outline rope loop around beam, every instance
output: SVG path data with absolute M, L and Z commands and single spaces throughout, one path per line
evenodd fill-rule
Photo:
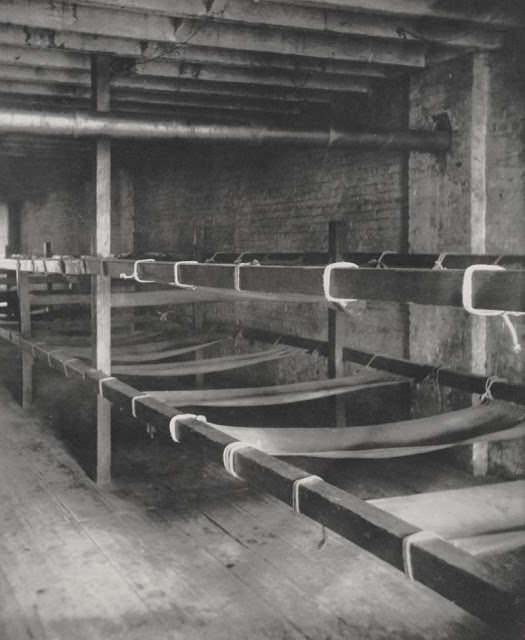
M 506 379 L 496 376 L 489 376 L 486 381 L 484 393 L 480 397 L 480 403 L 490 402 L 494 400 L 492 393 L 492 389 L 493 385 L 497 382 L 506 382 Z
M 254 447 L 250 445 L 241 441 L 236 441 L 226 445 L 223 451 L 223 464 L 226 471 L 233 477 L 238 479 L 242 479 L 238 474 L 235 469 L 235 454 L 239 451 L 245 449 L 251 449 Z
M 98 380 L 98 390 L 99 394 L 103 399 L 104 397 L 103 388 L 102 384 L 111 380 L 115 380 L 118 379 L 113 376 L 108 376 Z
M 171 284 L 179 288 L 193 290 L 197 288 L 193 285 L 189 284 L 185 284 L 180 281 L 179 267 L 182 265 L 194 265 L 198 264 L 198 261 L 192 260 L 186 261 L 178 261 L 174 263 L 174 280 Z
M 301 486 L 310 485 L 308 484 L 325 481 L 320 476 L 314 475 L 309 475 L 295 480 L 292 485 L 292 507 L 293 511 L 297 513 L 301 513 L 300 504 L 300 496 L 299 491 Z
M 384 250 L 377 259 L 376 262 L 376 268 L 381 269 L 386 269 L 389 267 L 388 266 L 384 261 L 385 256 L 390 255 L 395 255 L 396 252 L 389 250 Z
M 344 269 L 359 269 L 359 267 L 356 263 L 341 261 L 326 265 L 323 272 L 323 290 L 326 301 L 329 303 L 335 304 L 339 306 L 346 312 L 348 307 L 351 303 L 359 301 L 356 299 L 349 299 L 335 298 L 330 293 L 331 277 L 333 270 Z
M 432 269 L 433 270 L 441 271 L 446 269 L 445 268 L 444 263 L 449 254 L 445 252 L 441 253 L 440 253 L 433 266 Z
M 473 306 L 473 277 L 474 273 L 482 271 L 505 271 L 505 268 L 496 264 L 476 264 L 468 267 L 464 273 L 462 288 L 462 301 L 464 309 L 470 314 L 482 317 L 494 317 L 501 316 L 511 336 L 513 353 L 517 354 L 521 353 L 522 349 L 516 330 L 511 320 L 511 316 L 518 317 L 525 316 L 525 312 L 485 309 L 477 308 Z
M 180 443 L 180 437 L 178 431 L 178 423 L 191 420 L 195 420 L 207 423 L 207 418 L 203 415 L 187 414 L 179 413 L 171 418 L 169 424 L 169 430 L 172 440 L 177 443 Z
M 411 581 L 415 581 L 412 552 L 412 548 L 415 543 L 436 540 L 440 540 L 444 539 L 432 531 L 420 530 L 403 538 L 402 543 L 402 547 L 403 569 L 405 574 Z
M 148 393 L 142 393 L 132 397 L 131 402 L 131 410 L 132 416 L 136 419 L 137 419 L 136 410 L 136 401 L 141 398 L 144 399 L 147 397 L 151 397 L 152 396 Z
M 145 280 L 141 279 L 138 272 L 138 268 L 140 264 L 145 263 L 151 263 L 156 261 L 153 259 L 141 259 L 134 262 L 132 274 L 128 274 L 122 273 L 118 276 L 122 279 L 132 279 L 138 283 L 145 284 L 150 284 L 156 281 L 150 280 Z

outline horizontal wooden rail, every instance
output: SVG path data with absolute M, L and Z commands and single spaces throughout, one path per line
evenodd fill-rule
M 370 251 L 368 252 L 344 252 L 344 260 L 356 263 L 362 266 L 393 268 L 437 269 L 463 269 L 475 264 L 496 264 L 518 268 L 525 268 L 525 254 L 476 254 L 454 253 L 415 253 L 409 254 L 390 251 Z M 258 261 L 267 265 L 287 265 L 292 264 L 308 266 L 325 266 L 329 261 L 329 253 L 320 251 L 302 252 L 247 252 L 217 252 L 208 257 L 203 258 L 203 262 L 210 264 L 230 264 L 238 262 Z M 52 258 L 30 257 L 0 259 L 0 270 L 16 270 L 19 265 L 21 270 L 44 274 L 83 275 L 87 273 L 83 257 L 57 256 Z
M 349 347 L 343 347 L 343 354 L 344 360 L 410 378 L 419 381 L 430 379 L 441 386 L 447 386 L 475 394 L 483 394 L 487 387 L 487 382 L 491 380 L 490 376 L 486 376 L 469 373 L 459 372 L 436 365 L 419 363 L 382 354 L 359 350 Z M 281 343 L 317 352 L 324 356 L 328 356 L 328 343 L 320 340 L 275 332 L 254 328 L 242 327 L 242 335 L 248 339 L 272 343 L 279 339 Z M 504 380 L 498 379 L 491 384 L 491 394 L 496 399 L 513 402 L 525 405 L 525 384 L 509 382 Z
M 367 266 L 359 269 L 337 269 L 332 272 L 330 282 L 330 294 L 336 298 L 386 301 L 441 306 L 463 307 L 462 291 L 464 276 L 464 269 L 395 268 L 379 269 Z M 184 263 L 178 266 L 179 282 L 225 295 L 236 295 L 242 297 L 264 297 L 294 300 L 323 300 L 323 266 L 261 265 L 244 264 L 240 269 L 234 265 L 209 263 L 191 264 Z M 87 258 L 81 259 L 0 259 L 0 269 L 14 268 L 35 273 L 53 273 L 60 269 L 63 274 L 106 274 L 114 278 L 132 275 L 135 268 L 140 280 L 173 285 L 175 263 L 162 261 L 137 263 L 133 260 Z M 474 307 L 491 310 L 525 312 L 525 270 L 519 269 L 474 273 L 472 302 Z M 470 262 L 477 263 L 476 256 L 470 256 Z M 506 256 L 511 262 L 519 256 Z M 466 261 L 465 256 L 459 256 L 460 261 Z M 418 259 L 425 259 L 422 253 Z M 382 263 L 388 258 L 385 254 Z
M 481 561 L 440 538 L 413 541 L 411 555 L 414 578 L 479 617 L 498 625 L 518 620 L 519 604 L 516 597 L 501 580 L 494 577 L 490 568 Z M 400 570 L 404 567 L 404 540 L 421 530 L 411 524 L 376 507 L 320 479 L 315 483 L 300 485 L 298 492 L 301 513 L 324 525 Z M 107 379 L 107 374 L 87 366 L 79 360 L 72 360 L 67 354 L 50 351 L 10 330 L 0 328 L 0 337 L 31 353 L 35 359 L 42 360 L 64 375 L 84 379 L 98 393 L 128 413 L 134 403 L 136 419 L 166 432 L 173 417 L 181 413 L 150 397 L 139 397 L 141 392 L 115 378 Z M 292 506 L 295 482 L 310 475 L 301 469 L 251 447 L 247 447 L 235 452 L 235 470 L 240 478 Z M 236 441 L 206 422 L 188 418 L 179 422 L 178 436 L 181 443 L 193 449 L 204 450 L 212 461 L 222 464 L 224 447 Z
M 337 269 L 331 273 L 330 292 L 335 298 L 348 299 L 377 300 L 428 305 L 462 307 L 463 270 L 393 269 L 364 268 L 360 269 Z M 179 281 L 184 284 L 219 291 L 234 291 L 240 295 L 257 297 L 274 296 L 289 299 L 324 299 L 323 284 L 323 266 L 255 266 L 248 264 L 239 269 L 235 265 L 201 264 L 185 264 L 178 265 Z M 473 279 L 473 304 L 476 308 L 525 312 L 525 271 L 517 269 L 476 273 Z M 174 262 L 143 262 L 137 265 L 131 260 L 85 258 L 86 270 L 92 274 L 103 272 L 114 278 L 132 274 L 135 267 L 141 280 L 165 284 L 174 282 Z M 236 278 L 239 282 L 236 292 Z
M 199 290 L 189 292 L 178 289 L 168 289 L 155 291 L 123 291 L 113 292 L 111 296 L 111 306 L 117 308 L 159 306 L 163 306 L 204 302 L 219 302 L 230 298 L 225 294 L 204 292 Z M 42 292 L 30 294 L 30 302 L 32 306 L 91 305 L 91 296 L 87 293 L 51 292 Z
M 363 266 L 378 266 L 386 268 L 408 268 L 431 269 L 435 268 L 464 269 L 474 264 L 498 264 L 502 266 L 509 266 L 525 268 L 525 254 L 513 254 L 501 255 L 493 254 L 421 253 L 407 254 L 388 251 L 374 251 L 372 252 L 345 252 L 343 256 L 345 261 L 353 262 Z M 204 261 L 219 264 L 226 264 L 238 261 L 248 262 L 256 260 L 264 264 L 279 264 L 326 265 L 329 261 L 329 254 L 325 252 L 246 252 L 217 252 Z

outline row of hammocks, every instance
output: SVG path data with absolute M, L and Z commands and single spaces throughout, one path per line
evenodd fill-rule
M 212 424 L 218 429 L 230 436 L 274 455 L 282 455 L 333 458 L 379 458 L 412 455 L 480 441 L 512 439 L 525 436 L 525 408 L 493 402 L 474 407 L 425 418 L 376 425 L 356 426 L 341 428 L 316 428 L 242 427 Z M 402 384 L 402 379 L 371 371 L 365 371 L 355 375 L 333 379 L 253 388 L 203 389 L 187 391 L 148 391 L 148 395 L 175 407 L 246 407 L 279 405 L 314 400 L 342 394 L 351 394 L 370 388 L 384 388 Z M 220 342 L 220 337 L 204 342 L 191 338 L 182 340 L 175 347 L 173 340 L 144 342 L 125 341 L 112 349 L 112 373 L 142 377 L 170 377 L 229 370 L 287 357 L 300 352 L 297 348 L 278 346 L 257 352 L 183 362 L 161 362 L 168 359 L 205 349 Z M 89 358 L 90 350 L 84 347 L 72 347 L 67 354 Z

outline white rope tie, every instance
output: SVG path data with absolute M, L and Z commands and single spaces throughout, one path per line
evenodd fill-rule
M 292 487 L 292 507 L 293 511 L 297 513 L 301 513 L 300 507 L 299 492 L 300 487 L 313 482 L 323 481 L 323 479 L 316 475 L 310 475 L 305 477 L 300 478 L 294 481 Z
M 506 382 L 505 378 L 501 378 L 496 376 L 491 376 L 486 379 L 485 389 L 484 393 L 480 397 L 480 401 L 481 403 L 493 401 L 494 399 L 492 393 L 492 389 L 493 385 L 497 382 Z
M 138 271 L 138 266 L 143 263 L 151 263 L 156 261 L 153 259 L 141 259 L 134 262 L 132 274 L 129 275 L 124 273 L 120 273 L 119 277 L 126 280 L 131 279 L 135 280 L 138 283 L 153 283 L 156 281 L 150 280 L 144 280 L 140 278 Z
M 207 418 L 203 415 L 188 414 L 184 414 L 180 413 L 170 419 L 169 428 L 170 434 L 173 441 L 180 444 L 180 437 L 178 431 L 178 423 L 190 420 L 197 420 L 203 422 L 207 422 Z
M 358 300 L 356 299 L 345 299 L 333 297 L 330 293 L 330 288 L 332 271 L 339 269 L 359 269 L 359 266 L 354 263 L 341 261 L 343 262 L 338 262 L 332 263 L 326 266 L 323 273 L 323 290 L 326 301 L 340 306 L 345 310 L 348 305 Z
M 226 445 L 223 451 L 223 461 L 224 467 L 227 472 L 234 477 L 238 479 L 242 479 L 235 470 L 234 465 L 234 460 L 235 454 L 242 449 L 253 448 L 248 444 L 240 441 L 236 441 Z
M 404 572 L 409 579 L 415 581 L 412 557 L 412 548 L 415 543 L 431 540 L 438 540 L 442 538 L 433 532 L 424 530 L 420 530 L 405 537 L 402 542 L 402 546 L 403 568 Z
M 234 261 L 233 263 L 236 264 L 240 264 L 242 263 L 242 259 L 246 253 L 247 252 L 241 252 Z M 246 264 L 248 263 L 243 263 Z
M 234 287 L 235 291 L 240 292 L 242 292 L 240 284 L 240 271 L 243 266 L 249 266 L 252 264 L 248 262 L 236 262 L 234 266 Z M 243 255 L 242 253 L 241 256 Z
M 511 335 L 513 353 L 517 354 L 521 353 L 522 348 L 515 328 L 509 316 L 524 316 L 525 312 L 497 310 L 483 309 L 473 307 L 473 274 L 477 271 L 504 271 L 505 268 L 497 264 L 489 265 L 482 264 L 480 265 L 472 265 L 465 270 L 463 279 L 462 294 L 463 307 L 469 314 L 485 317 L 490 317 L 501 316 Z
M 377 259 L 376 262 L 376 268 L 383 269 L 387 269 L 388 267 L 384 261 L 385 256 L 395 254 L 395 252 L 394 251 L 386 250 L 388 251 L 383 251 Z
M 378 354 L 374 354 L 369 360 L 365 366 L 366 368 L 370 368 L 375 360 L 378 356 Z
M 448 255 L 448 253 L 440 253 L 438 257 L 434 263 L 434 265 L 431 270 L 445 270 L 444 263 L 444 262 Z
M 44 346 L 46 344 L 43 342 L 37 342 L 31 344 L 31 354 L 34 358 L 35 356 L 35 350 L 39 348 Z
M 170 283 L 180 288 L 194 290 L 197 288 L 193 285 L 189 284 L 185 284 L 180 281 L 179 266 L 182 265 L 193 265 L 198 264 L 198 261 L 192 261 L 179 261 L 174 263 L 174 282 Z
M 137 419 L 136 410 L 136 402 L 139 398 L 143 399 L 147 397 L 151 397 L 151 395 L 147 393 L 143 393 L 133 397 L 131 400 L 131 410 L 132 416 L 136 419 Z
M 48 352 L 47 355 L 48 366 L 51 367 L 52 367 L 52 363 L 51 358 L 52 354 L 63 352 L 63 348 L 58 348 L 60 349 L 55 349 Z
M 78 360 L 78 358 L 71 358 L 66 360 L 62 363 L 63 365 L 64 376 L 67 378 L 69 377 L 67 366 L 70 363 Z
M 103 387 L 102 388 L 103 383 L 104 383 L 111 380 L 116 380 L 116 378 L 112 376 L 107 376 L 109 377 L 105 377 L 98 380 L 98 385 L 99 395 L 103 398 L 104 398 Z

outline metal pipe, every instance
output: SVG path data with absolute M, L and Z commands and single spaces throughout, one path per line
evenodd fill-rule
M 85 137 L 89 138 L 106 137 L 110 138 L 151 140 L 182 139 L 250 143 L 254 144 L 273 143 L 307 146 L 318 146 L 416 151 L 434 153 L 446 152 L 450 148 L 451 136 L 448 132 L 411 130 L 388 132 L 369 132 L 329 129 L 310 129 L 252 124 L 245 125 L 224 123 L 210 124 L 192 122 L 182 119 L 136 118 L 89 112 L 71 112 L 63 113 L 0 109 L 0 134 L 25 134 L 37 136 Z

